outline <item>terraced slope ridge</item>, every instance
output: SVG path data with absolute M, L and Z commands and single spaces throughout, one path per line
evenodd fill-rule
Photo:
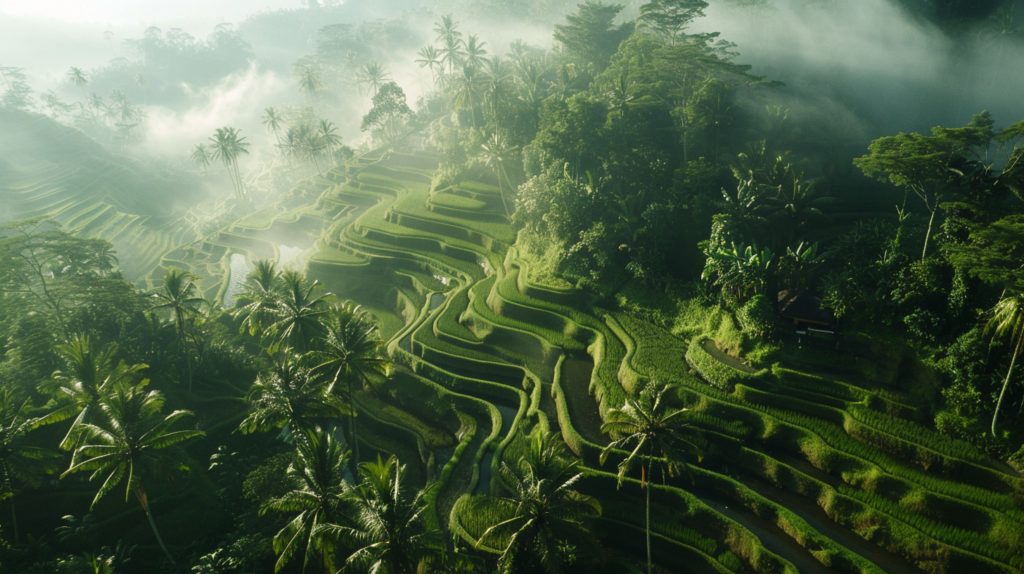
M 324 189 L 304 212 L 318 234 L 308 260 L 308 272 L 341 296 L 355 299 L 376 314 L 401 374 L 382 392 L 364 399 L 372 415 L 359 423 L 366 449 L 397 452 L 418 467 L 418 477 L 440 482 L 432 494 L 438 525 L 447 525 L 473 545 L 491 517 L 502 513 L 478 495 L 501 487 L 498 464 L 515 461 L 525 446 L 523 436 L 536 428 L 557 430 L 588 468 L 582 490 L 606 500 L 599 526 L 606 544 L 641 553 L 643 545 L 642 489 L 630 480 L 617 489 L 613 459 L 601 467 L 597 457 L 608 440 L 600 431 L 603 415 L 650 380 L 671 384 L 675 403 L 690 406 L 709 443 L 707 457 L 693 462 L 691 475 L 653 486 L 655 557 L 670 569 L 689 572 L 1012 573 L 1024 568 L 1024 481 L 968 445 L 942 437 L 918 423 L 919 411 L 906 397 L 843 373 L 825 375 L 785 364 L 757 371 L 725 355 L 705 335 L 686 341 L 635 317 L 594 305 L 587 293 L 535 284 L 512 246 L 513 236 L 496 187 L 480 180 L 440 186 L 434 176 L 436 158 L 424 151 L 380 151 L 358 158 L 315 179 Z

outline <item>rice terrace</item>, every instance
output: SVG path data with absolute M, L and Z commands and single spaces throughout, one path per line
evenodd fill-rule
M 553 0 L 390 0 L 375 6 L 336 1 L 282 2 L 255 14 L 233 5 L 187 8 L 193 37 L 166 15 L 112 0 L 96 4 L 109 25 L 68 13 L 0 11 L 5 26 L 77 31 L 31 68 L 1 41 L 0 158 L 0 573 L 412 573 L 1009 574 L 1024 572 L 1024 389 L 1016 363 L 1024 342 L 1024 111 L 1019 106 L 1024 2 L 869 0 L 871 11 L 853 0 L 656 0 L 618 4 Z M 893 49 L 882 64 L 850 64 L 842 52 Z M 811 30 L 831 31 L 836 47 L 798 48 L 786 38 L 823 39 Z M 100 58 L 92 68 L 66 66 L 76 58 Z

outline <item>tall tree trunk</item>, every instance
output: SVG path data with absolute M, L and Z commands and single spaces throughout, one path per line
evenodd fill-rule
M 1021 348 L 1022 342 L 1018 341 L 1015 347 L 1013 356 L 996 405 L 993 417 L 991 431 L 994 438 L 996 435 L 996 428 L 999 411 L 1012 375 L 1017 357 Z
M 351 411 L 349 419 L 350 425 L 350 436 L 352 441 L 353 455 L 353 480 L 358 482 L 358 476 L 356 471 L 360 460 L 358 442 L 355 419 L 356 417 L 356 404 L 352 386 L 351 380 L 347 381 L 349 399 Z
M 12 495 L 9 500 L 10 500 L 10 504 L 12 520 L 12 524 L 14 535 L 14 540 L 16 545 L 20 543 L 20 538 L 17 517 L 14 495 Z
M 643 485 L 646 490 L 646 539 L 647 561 L 647 570 L 648 574 L 652 574 L 652 562 L 651 539 L 650 510 L 650 487 L 649 480 L 646 480 L 647 483 Z M 647 479 L 649 479 L 649 475 L 650 464 L 648 464 Z
M 136 495 L 146 514 L 153 532 L 159 545 L 173 565 L 176 565 L 176 563 L 166 546 L 160 534 L 150 509 L 147 496 L 145 490 L 140 486 L 134 489 Z
M 932 230 L 934 220 L 937 209 L 932 209 L 925 237 L 921 260 L 924 261 L 926 256 L 930 237 Z

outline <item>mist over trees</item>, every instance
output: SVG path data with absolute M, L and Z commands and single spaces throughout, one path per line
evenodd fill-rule
M 1024 368 L 1024 108 L 1015 107 L 1024 53 L 1022 0 L 654 0 L 616 4 L 593 0 L 395 0 L 377 3 L 309 0 L 296 7 L 259 12 L 200 34 L 161 24 L 126 40 L 106 31 L 115 60 L 95 68 L 60 53 L 60 74 L 41 75 L 1 56 L 0 159 L 0 571 L 29 573 L 453 573 L 784 572 L 1012 574 L 1024 567 Z

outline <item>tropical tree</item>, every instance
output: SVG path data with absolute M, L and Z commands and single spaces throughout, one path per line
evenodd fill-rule
M 639 22 L 642 27 L 666 38 L 669 44 L 675 44 L 686 27 L 695 19 L 704 15 L 703 10 L 708 7 L 708 3 L 702 0 L 653 0 L 640 6 L 640 15 Z
M 243 285 L 243 291 L 235 299 L 242 305 L 234 312 L 235 318 L 241 318 L 240 332 L 248 331 L 253 336 L 262 329 L 265 322 L 271 321 L 278 309 L 281 292 L 281 273 L 278 269 L 275 261 L 268 259 L 255 261 L 253 270 L 249 273 Z
M 275 107 L 269 107 L 264 110 L 264 114 L 261 118 L 262 124 L 268 131 L 274 135 L 276 139 L 280 142 L 280 133 L 285 123 L 285 121 L 281 113 Z
M 442 63 L 442 56 L 440 51 L 433 45 L 429 45 L 422 48 L 417 54 L 421 57 L 414 61 L 422 68 L 429 67 L 432 80 L 431 85 L 436 86 L 435 68 L 441 67 Z
M 320 119 L 318 126 L 318 134 L 323 144 L 326 148 L 329 156 L 333 161 L 335 149 L 342 144 L 342 139 L 338 132 L 336 125 L 332 122 L 325 119 Z
M 238 129 L 231 127 L 217 128 L 214 135 L 208 139 L 213 143 L 212 159 L 221 161 L 228 170 L 236 189 L 236 193 L 239 200 L 243 199 L 245 194 L 244 182 L 242 178 L 238 164 L 238 160 L 241 155 L 249 154 L 249 143 L 245 142 L 246 137 L 240 137 Z
M 443 544 L 438 531 L 430 528 L 427 521 L 428 503 L 425 499 L 426 491 L 409 492 L 403 481 L 404 467 L 393 454 L 385 462 L 379 458 L 375 463 L 364 463 L 359 466 L 360 485 L 349 490 L 345 498 L 351 505 L 351 525 L 325 523 L 317 529 L 317 534 L 338 541 L 353 550 L 346 561 L 345 570 L 365 571 L 380 574 L 404 574 L 424 571 L 424 566 L 441 560 Z
M 372 97 L 375 98 L 381 87 L 391 80 L 385 66 L 374 60 L 365 63 L 359 70 L 357 83 L 365 88 L 367 95 L 372 91 Z
M 319 422 L 335 419 L 351 413 L 342 400 L 328 392 L 326 386 L 313 375 L 308 368 L 303 367 L 293 352 L 287 348 L 279 349 L 273 348 L 271 352 L 276 355 L 275 365 L 269 372 L 261 373 L 253 384 L 246 398 L 250 411 L 238 428 L 244 434 L 269 431 L 275 429 L 285 429 L 290 436 L 315 428 Z
M 59 448 L 71 451 L 77 444 L 84 425 L 92 421 L 100 407 L 100 399 L 116 385 L 132 383 L 136 374 L 148 366 L 144 364 L 128 365 L 123 361 L 113 362 L 119 346 L 114 343 L 110 343 L 97 350 L 89 335 L 77 335 L 66 343 L 54 348 L 65 364 L 65 369 L 54 372 L 51 380 L 40 385 L 40 391 L 53 396 L 57 402 L 56 408 L 39 419 L 39 424 L 51 424 L 75 417 Z
M 316 66 L 310 64 L 306 64 L 297 67 L 294 71 L 298 85 L 300 91 L 307 97 L 309 104 L 313 109 L 316 114 L 316 99 L 317 93 L 323 89 L 323 85 L 320 79 L 320 73 Z
M 81 68 L 75 67 L 71 67 L 65 75 L 69 81 L 82 90 L 85 101 L 89 99 L 89 95 L 85 88 L 88 83 L 88 79 L 86 74 Z
M 378 131 L 387 143 L 395 143 L 401 134 L 399 130 L 402 120 L 412 115 L 412 111 L 407 104 L 404 91 L 395 82 L 389 82 L 381 86 L 380 91 L 373 97 L 373 108 L 362 118 L 361 131 Z
M 321 293 L 322 287 L 318 281 L 309 282 L 302 273 L 290 269 L 281 275 L 281 294 L 273 323 L 268 327 L 268 332 L 279 341 L 287 344 L 301 352 L 307 351 L 312 340 L 323 333 L 322 317 L 329 312 L 328 301 L 333 296 L 329 293 Z
M 487 142 L 481 145 L 485 156 L 487 165 L 493 169 L 497 177 L 499 185 L 499 191 L 505 212 L 507 217 L 511 218 L 505 199 L 502 183 L 502 177 L 511 189 L 513 186 L 509 180 L 504 165 L 512 160 L 512 154 L 518 148 L 508 146 L 507 141 L 496 131 Z
M 92 502 L 92 506 L 126 480 L 126 501 L 133 493 L 145 512 L 158 543 L 171 563 L 175 563 L 161 536 L 151 511 L 143 480 L 148 476 L 161 475 L 166 476 L 171 470 L 186 470 L 184 464 L 158 452 L 191 439 L 204 436 L 202 430 L 170 430 L 179 421 L 193 413 L 178 409 L 165 417 L 160 414 L 165 402 L 158 390 L 146 391 L 143 384 L 138 385 L 118 384 L 100 400 L 101 415 L 94 422 L 84 425 L 84 440 L 73 453 L 70 467 L 60 478 L 83 471 L 91 472 L 91 480 L 102 479 L 103 483 Z
M 194 145 L 190 158 L 196 164 L 205 172 L 211 163 L 211 152 L 204 143 Z
M 1010 344 L 1013 348 L 1012 358 L 994 410 L 991 428 L 992 435 L 996 436 L 997 422 L 1001 406 L 1012 376 L 1016 361 L 1020 352 L 1024 347 L 1024 297 L 1017 294 L 1003 296 L 992 311 L 992 315 L 985 327 L 985 333 L 992 333 L 994 337 L 1009 337 Z
M 565 451 L 556 446 L 557 437 L 537 433 L 532 437 L 531 450 L 513 468 L 503 462 L 499 470 L 505 484 L 511 487 L 511 493 L 497 497 L 497 505 L 510 509 L 513 516 L 488 528 L 477 541 L 476 547 L 505 543 L 499 562 L 500 571 L 507 573 L 518 571 L 542 571 L 548 574 L 558 574 L 569 563 L 581 556 L 593 555 L 596 550 L 596 541 L 587 528 L 585 520 L 601 515 L 601 507 L 598 500 L 572 489 L 582 477 L 577 461 L 569 460 Z
M 454 105 L 457 110 L 468 110 L 474 128 L 477 128 L 475 108 L 486 85 L 486 79 L 476 66 L 465 65 L 461 67 L 461 72 L 458 76 L 453 78 L 450 87 L 450 94 Z
M 0 386 L 0 501 L 9 500 L 15 543 L 19 541 L 20 537 L 18 527 L 16 506 L 14 498 L 22 485 L 38 486 L 40 477 L 45 474 L 53 474 L 57 469 L 57 464 L 54 459 L 60 458 L 60 454 L 38 447 L 26 445 L 24 440 L 27 434 L 42 423 L 28 415 L 31 405 L 29 400 L 21 398 L 11 386 Z
M 363 310 L 352 301 L 345 301 L 331 306 L 323 320 L 324 332 L 319 350 L 310 353 L 310 359 L 315 365 L 314 370 L 324 374 L 328 379 L 327 393 L 337 393 L 344 386 L 343 396 L 351 407 L 349 423 L 349 437 L 358 465 L 359 451 L 355 420 L 357 409 L 354 392 L 356 388 L 372 388 L 381 382 L 387 373 L 389 363 L 385 351 L 385 342 L 380 337 L 377 327 Z
M 134 75 L 134 82 L 139 88 L 143 90 L 144 100 L 144 105 L 146 102 L 146 96 L 149 86 L 148 82 L 141 72 Z
M 160 310 L 169 310 L 174 320 L 179 353 L 184 355 L 189 381 L 189 386 L 191 390 L 192 378 L 192 358 L 188 351 L 188 344 L 190 335 L 188 325 L 191 319 L 199 313 L 202 306 L 209 303 L 201 295 L 197 296 L 197 287 L 195 282 L 198 277 L 186 271 L 171 267 L 164 276 L 162 289 L 153 294 L 154 303 L 149 309 L 153 311 Z
M 334 574 L 334 545 L 324 543 L 324 537 L 317 530 L 323 524 L 341 524 L 345 519 L 341 502 L 349 487 L 344 478 L 347 454 L 331 433 L 315 430 L 303 432 L 296 444 L 296 461 L 287 468 L 286 476 L 291 484 L 291 490 L 279 498 L 270 501 L 261 508 L 261 514 L 273 511 L 294 514 L 293 518 L 274 537 L 273 546 L 278 556 L 274 572 L 280 571 L 295 555 L 302 553 L 303 573 L 319 553 L 321 568 L 325 574 Z
M 461 39 L 462 33 L 457 30 L 458 24 L 450 13 L 442 16 L 435 24 L 434 31 L 437 35 L 436 40 L 441 43 L 442 47 L 441 51 L 443 55 L 441 64 L 447 64 L 449 70 L 449 74 L 452 74 L 455 66 L 461 62 L 461 56 L 465 54 L 461 50 L 462 41 Z
M 464 45 L 465 49 L 465 56 L 464 60 L 465 64 L 475 67 L 481 67 L 485 60 L 484 56 L 488 53 L 485 47 L 487 42 L 480 42 L 476 34 L 470 34 L 467 39 Z
M 646 525 L 648 574 L 652 573 L 650 514 L 650 488 L 648 484 L 655 464 L 659 467 L 664 481 L 666 474 L 673 477 L 686 469 L 685 454 L 700 456 L 700 449 L 695 443 L 698 437 L 696 428 L 684 421 L 688 409 L 674 409 L 668 406 L 665 396 L 671 388 L 667 385 L 660 388 L 652 381 L 645 386 L 638 397 L 626 396 L 622 407 L 609 410 L 601 431 L 615 439 L 601 452 L 600 461 L 603 465 L 611 453 L 626 448 L 631 449 L 618 465 L 619 486 L 636 465 L 641 465 L 641 488 L 646 489 Z

